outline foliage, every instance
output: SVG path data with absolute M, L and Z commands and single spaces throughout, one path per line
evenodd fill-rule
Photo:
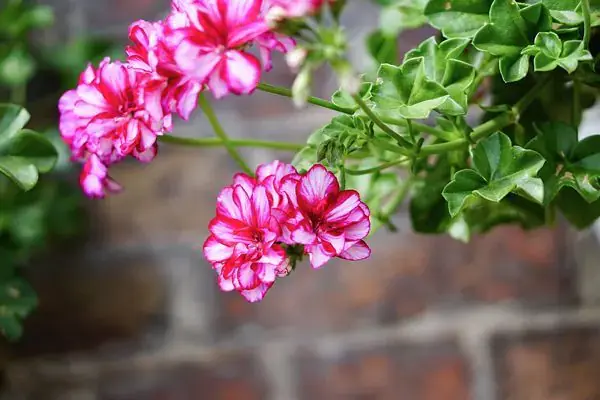
M 22 335 L 21 321 L 36 307 L 37 299 L 35 292 L 21 275 L 20 269 L 26 266 L 36 255 L 45 251 L 49 246 L 74 236 L 84 228 L 82 197 L 69 181 L 63 177 L 70 174 L 71 168 L 65 146 L 60 139 L 56 129 L 49 129 L 39 132 L 26 128 L 31 114 L 22 106 L 26 104 L 43 113 L 40 95 L 45 96 L 48 88 L 58 91 L 76 81 L 80 70 L 90 58 L 96 58 L 110 47 L 99 41 L 97 46 L 91 46 L 96 42 L 83 38 L 76 42 L 67 44 L 68 52 L 61 48 L 45 49 L 32 45 L 31 31 L 49 27 L 54 19 L 51 7 L 20 0 L 10 0 L 0 8 L 0 330 L 8 340 L 16 340 Z M 55 57 L 56 51 L 65 56 Z M 2 100 L 20 104 L 2 103 Z M 36 127 L 44 127 L 37 122 Z

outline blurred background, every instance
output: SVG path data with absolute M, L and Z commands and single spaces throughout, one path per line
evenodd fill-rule
M 448 237 L 414 235 L 405 209 L 394 220 L 399 232 L 380 231 L 372 238 L 373 258 L 362 263 L 334 262 L 315 272 L 303 263 L 292 276 L 277 283 L 262 303 L 250 305 L 235 293 L 219 293 L 212 270 L 204 261 L 200 250 L 214 211 L 215 195 L 237 169 L 223 150 L 184 149 L 162 144 L 159 155 L 149 166 L 125 161 L 112 172 L 126 191 L 101 201 L 85 200 L 77 185 L 78 167 L 70 165 L 64 153 L 57 173 L 44 177 L 32 192 L 10 195 L 0 207 L 0 264 L 14 261 L 26 265 L 24 272 L 39 296 L 39 306 L 26 321 L 20 342 L 0 344 L 1 400 L 255 400 L 355 399 L 360 400 L 600 400 L 600 258 L 597 238 L 593 232 L 576 233 L 561 226 L 526 233 L 515 227 L 502 227 L 465 245 Z M 129 23 L 139 18 L 158 19 L 168 10 L 169 0 L 38 0 L 53 10 L 36 11 L 23 20 L 5 11 L 13 0 L 0 0 L 0 37 L 18 37 L 20 41 L 0 42 L 0 100 L 25 104 L 33 116 L 30 126 L 58 139 L 56 128 L 56 103 L 62 91 L 71 88 L 88 59 L 96 61 L 109 54 L 121 58 Z M 231 97 L 214 104 L 225 128 L 234 137 L 274 138 L 300 142 L 334 115 L 316 107 L 299 111 L 287 100 L 259 92 L 250 97 Z M 363 43 L 379 22 L 378 9 L 368 1 L 350 0 L 343 19 L 351 39 L 351 62 L 364 71 L 373 66 Z M 198 111 L 190 124 L 178 124 L 175 134 L 182 136 L 212 136 L 209 125 Z M 400 55 L 433 33 L 428 29 L 404 32 L 396 44 Z M 267 83 L 290 86 L 294 77 L 279 58 L 273 71 L 263 77 Z M 336 88 L 335 78 L 326 70 L 315 76 L 314 95 L 328 97 Z M 251 150 L 243 152 L 251 165 L 277 158 L 290 161 L 292 154 Z M 594 126 L 597 110 L 588 114 L 588 126 Z

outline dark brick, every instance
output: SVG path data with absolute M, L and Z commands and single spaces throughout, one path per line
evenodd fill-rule
M 214 362 L 202 364 L 188 363 L 165 368 L 158 366 L 154 369 L 136 369 L 129 371 L 120 371 L 110 375 L 105 375 L 101 377 L 98 400 L 196 400 L 200 399 L 221 400 L 261 400 L 267 398 L 267 388 L 262 371 L 251 355 L 245 354 L 225 354 L 219 356 Z
M 571 329 L 571 330 L 540 332 L 515 337 L 508 335 L 498 337 L 495 341 L 494 352 L 496 358 L 498 386 L 500 391 L 499 398 L 514 400 L 600 400 L 600 381 L 597 374 L 600 369 L 600 329 Z
M 233 175 L 237 170 L 234 164 L 221 149 L 203 149 L 175 147 L 166 145 L 161 147 L 160 155 L 151 163 L 146 165 L 135 162 L 128 162 L 118 165 L 111 169 L 112 176 L 125 187 L 123 192 L 92 203 L 94 210 L 94 229 L 103 243 L 114 243 L 120 245 L 147 243 L 159 239 L 176 240 L 182 234 L 198 234 L 197 244 L 201 246 L 207 234 L 208 223 L 214 216 L 216 194 L 226 185 L 230 183 Z
M 29 271 L 28 278 L 39 296 L 39 306 L 25 322 L 23 337 L 13 349 L 14 356 L 19 357 L 93 349 L 105 344 L 135 342 L 147 332 L 164 326 L 164 321 L 167 311 L 167 282 L 162 275 L 162 261 L 147 253 L 123 255 L 109 253 L 100 257 L 78 256 L 67 257 L 63 254 L 56 262 L 48 262 Z
M 369 399 L 386 400 L 408 399 L 413 400 L 465 400 L 470 398 L 469 389 L 469 369 L 467 362 L 453 342 L 432 344 L 407 344 L 352 352 L 339 357 L 331 357 L 311 355 L 298 355 L 299 390 L 301 400 L 326 399 L 365 400 Z
M 370 241 L 373 250 L 372 259 L 360 262 L 335 261 L 316 271 L 303 262 L 291 276 L 277 282 L 260 305 L 246 303 L 236 294 L 222 294 L 222 328 L 227 329 L 247 323 L 258 324 L 268 328 L 289 327 L 297 331 L 343 330 L 367 324 L 392 323 L 428 309 L 490 303 L 512 300 L 531 307 L 565 304 L 573 301 L 574 289 L 565 267 L 563 243 L 565 233 L 561 230 L 542 230 L 526 233 L 515 227 L 500 228 L 487 235 L 475 238 L 468 246 L 449 238 L 417 235 L 410 232 L 406 226 L 397 235 L 381 231 Z

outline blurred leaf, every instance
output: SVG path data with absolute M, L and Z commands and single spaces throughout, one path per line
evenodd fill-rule
M 0 282 L 0 329 L 7 338 L 12 341 L 18 339 L 22 333 L 22 329 L 21 320 L 29 314 L 37 305 L 37 298 L 33 290 L 28 283 L 21 279 L 17 278 L 11 280 Z

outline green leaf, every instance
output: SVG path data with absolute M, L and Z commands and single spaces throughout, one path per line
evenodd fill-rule
M 38 181 L 38 172 L 34 165 L 29 162 L 28 160 L 21 157 L 9 156 L 0 156 L 0 172 L 9 178 L 25 191 L 32 189 Z
M 398 58 L 398 52 L 397 45 L 398 40 L 396 36 L 392 36 L 386 35 L 379 30 L 376 30 L 367 37 L 367 49 L 372 58 L 379 63 L 396 63 Z
M 400 68 L 389 64 L 381 64 L 378 73 L 378 84 L 372 88 L 372 100 L 375 105 L 374 111 L 381 114 L 390 116 L 417 119 L 427 118 L 432 111 L 446 102 L 449 97 L 445 89 L 440 84 L 426 77 L 423 57 L 407 60 Z
M 29 314 L 37 305 L 37 298 L 33 290 L 28 283 L 21 279 L 13 278 L 13 279 L 0 283 L 0 329 L 7 338 L 12 341 L 17 339 L 21 336 L 22 332 L 21 320 Z
M 430 0 L 425 9 L 425 14 L 428 18 L 431 25 L 442 31 L 445 37 L 449 38 L 458 37 L 464 37 L 469 38 L 474 36 L 477 31 L 489 21 L 489 11 L 493 0 Z
M 332 103 L 333 103 L 339 107 L 355 110 L 359 108 L 352 96 L 345 91 L 339 89 L 332 95 L 331 99 Z M 370 96 L 371 89 L 373 84 L 369 82 L 362 82 L 359 91 L 359 95 L 364 99 L 362 100 L 367 100 Z
M 569 25 L 577 25 L 583 23 L 583 16 L 581 10 L 581 0 L 542 0 L 542 2 L 549 10 L 552 17 L 558 22 Z
M 528 54 L 535 55 L 534 62 L 535 71 L 549 71 L 554 69 L 559 66 L 570 73 L 574 72 L 577 68 L 579 61 L 588 61 L 593 59 L 589 51 L 585 50 L 583 41 L 579 40 L 571 40 L 563 43 L 558 35 L 553 32 L 540 32 L 536 37 L 533 45 L 522 50 Z
M 22 129 L 29 119 L 29 114 L 23 108 L 13 105 L 0 105 L 0 172 L 8 177 L 24 190 L 30 190 L 37 182 L 38 174 L 48 172 L 54 167 L 58 156 L 57 150 L 47 137 L 31 130 Z
M 563 191 L 562 189 L 555 200 L 558 207 L 563 214 L 572 225 L 579 229 L 583 229 L 587 228 L 595 222 L 600 216 L 600 200 L 590 203 L 584 200 L 577 191 L 566 187 Z
M 501 58 L 499 64 L 501 75 L 505 82 L 514 82 L 524 78 L 528 72 L 529 64 L 529 53 L 522 54 L 523 49 L 530 45 L 534 35 L 538 32 L 551 29 L 551 21 L 547 8 L 546 10 L 540 2 L 521 9 L 517 3 L 512 0 L 494 0 L 490 10 L 490 22 L 481 28 L 474 37 L 473 44 L 479 50 Z
M 380 16 L 379 28 L 385 37 L 395 37 L 404 30 L 409 29 L 416 29 L 423 25 L 427 20 L 424 15 L 424 8 L 429 0 L 395 0 L 388 3 L 386 7 L 382 8 Z
M 10 87 L 15 87 L 25 85 L 32 77 L 35 71 L 35 62 L 32 56 L 20 47 L 14 47 L 7 56 L 0 58 L 0 83 Z
M 405 61 L 422 57 L 423 59 L 425 73 L 427 78 L 438 83 L 446 89 L 449 97 L 442 105 L 438 107 L 438 111 L 447 115 L 461 115 L 466 114 L 468 105 L 468 93 L 474 81 L 475 75 L 475 70 L 473 66 L 458 59 L 467 47 L 470 41 L 467 39 L 455 38 L 446 40 L 439 44 L 436 42 L 435 38 L 431 37 L 423 42 L 416 48 L 408 52 L 405 56 Z
M 549 205 L 565 187 L 575 190 L 588 204 L 600 199 L 600 192 L 595 185 L 596 180 L 600 177 L 600 136 L 593 136 L 579 142 L 576 129 L 566 123 L 554 122 L 544 124 L 539 127 L 537 136 L 525 146 L 539 153 L 547 160 L 539 175 L 544 182 L 545 189 L 544 204 Z
M 498 132 L 479 142 L 473 151 L 473 168 L 459 171 L 455 174 L 452 181 L 444 188 L 443 195 L 448 202 L 449 211 L 453 217 L 472 202 L 476 202 L 482 199 L 498 203 L 511 192 L 518 194 L 542 204 L 543 198 L 543 183 L 541 179 L 535 177 L 544 164 L 544 158 L 534 151 L 511 145 L 510 138 L 501 132 Z
M 30 118 L 30 114 L 23 108 L 19 106 L 11 104 L 0 104 L 0 149 L 4 148 L 9 141 L 18 134 L 21 129 L 26 125 Z

